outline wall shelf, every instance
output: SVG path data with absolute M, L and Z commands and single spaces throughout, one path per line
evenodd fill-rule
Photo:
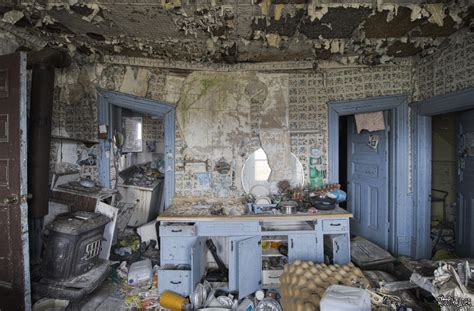
M 75 142 L 82 143 L 86 145 L 95 145 L 99 143 L 99 141 L 95 141 L 80 139 L 76 138 L 66 137 L 56 135 L 52 135 L 52 139 L 59 140 Z

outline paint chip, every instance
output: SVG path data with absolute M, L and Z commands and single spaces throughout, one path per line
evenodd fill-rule
M 442 27 L 444 23 L 444 18 L 446 17 L 444 5 L 441 3 L 436 3 L 434 4 L 426 4 L 425 7 L 426 9 L 431 15 L 428 20 L 431 23 L 437 24 L 438 26 Z
M 17 23 L 18 21 L 24 17 L 24 16 L 23 12 L 15 10 L 12 10 L 5 13 L 2 19 L 5 22 L 13 25 Z

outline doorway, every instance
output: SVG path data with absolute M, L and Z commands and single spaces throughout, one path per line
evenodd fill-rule
M 431 238 L 433 242 L 432 251 L 432 255 L 441 250 L 453 253 L 455 246 L 454 222 L 455 218 L 457 189 L 457 162 L 456 153 L 458 137 L 457 134 L 457 126 L 459 116 L 459 112 L 436 115 L 432 117 L 432 132 L 431 136 L 432 142 L 432 150 L 431 148 L 432 162 L 431 167 L 432 171 L 431 190 Z
M 386 237 L 384 245 L 386 249 L 395 254 L 410 256 L 413 248 L 411 236 L 413 228 L 410 224 L 402 226 L 396 224 L 406 223 L 406 219 L 412 219 L 411 199 L 409 182 L 408 147 L 408 105 L 406 96 L 384 96 L 358 100 L 337 102 L 329 102 L 328 131 L 328 146 L 329 150 L 328 167 L 329 183 L 339 183 L 344 173 L 349 181 L 350 171 L 341 167 L 346 167 L 345 163 L 349 162 L 349 157 L 345 160 L 340 157 L 346 157 L 347 151 L 340 150 L 341 134 L 344 129 L 344 121 L 342 117 L 361 113 L 381 111 L 388 111 L 391 117 L 388 126 L 392 132 L 393 139 L 388 141 L 391 161 L 388 166 L 388 172 L 398 172 L 394 174 L 389 174 L 388 186 L 389 190 L 387 195 L 389 210 L 384 224 L 379 224 L 384 230 Z M 386 218 L 373 213 L 373 222 Z M 348 200 L 352 199 L 348 195 Z
M 432 116 L 432 177 L 431 200 L 431 225 L 432 255 L 436 257 L 443 255 L 443 257 L 449 256 L 472 257 L 474 253 L 474 249 L 470 242 L 473 233 L 472 228 L 472 212 L 474 196 L 472 193 L 474 188 L 474 109 Z
M 391 208 L 389 199 L 390 195 L 389 183 L 391 179 L 390 162 L 391 144 L 389 112 L 375 114 L 382 128 L 370 131 L 359 127 L 363 126 L 357 122 L 355 115 L 340 116 L 340 136 L 339 181 L 341 188 L 347 192 L 348 200 L 342 207 L 347 209 L 354 215 L 351 219 L 351 234 L 360 236 L 376 244 L 384 249 L 388 249 L 388 232 L 389 216 Z
M 99 119 L 98 117 L 99 127 L 106 128 L 106 137 L 103 137 L 100 141 L 98 156 L 99 170 L 99 179 L 102 185 L 110 188 L 112 184 L 110 159 L 113 152 L 113 128 L 117 126 L 121 122 L 117 120 L 119 111 L 126 111 L 131 114 L 136 113 L 145 116 L 150 119 L 158 118 L 163 120 L 164 138 L 162 153 L 164 179 L 163 198 L 163 204 L 165 209 L 171 205 L 174 196 L 175 184 L 175 163 L 174 159 L 175 155 L 175 105 L 168 103 L 156 101 L 118 92 L 109 91 L 98 89 Z M 147 148 L 146 143 L 142 148 Z
M 474 88 L 468 89 L 432 98 L 411 104 L 414 114 L 413 118 L 414 122 L 413 148 L 414 160 L 414 180 L 416 203 L 416 236 L 417 244 L 415 258 L 431 258 L 437 249 L 455 250 L 456 255 L 464 257 L 474 257 L 474 243 L 472 239 L 474 224 L 474 216 L 472 211 L 474 206 L 474 139 Z

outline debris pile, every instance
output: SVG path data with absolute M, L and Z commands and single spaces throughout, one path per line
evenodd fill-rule
M 281 302 L 284 310 L 300 310 L 303 306 L 304 310 L 314 310 L 319 307 L 321 299 L 329 286 L 336 284 L 366 288 L 370 285 L 368 280 L 364 276 L 361 270 L 357 268 L 351 263 L 341 266 L 336 264 L 334 265 L 319 264 L 312 262 L 304 262 L 297 260 L 292 263 L 285 266 L 283 274 L 280 277 L 280 293 L 282 297 Z

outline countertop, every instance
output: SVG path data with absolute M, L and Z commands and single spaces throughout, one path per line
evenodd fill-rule
M 182 210 L 179 206 L 174 206 L 164 211 L 164 213 L 157 218 L 157 221 L 170 222 L 185 222 L 208 221 L 214 221 L 218 220 L 223 221 L 247 221 L 251 220 L 256 221 L 274 221 L 297 220 L 314 220 L 324 218 L 345 218 L 354 216 L 351 213 L 344 209 L 337 207 L 335 209 L 324 211 L 320 210 L 316 213 L 299 213 L 290 215 L 252 214 L 245 214 L 236 216 L 222 215 L 203 215 L 202 212 L 196 215 L 190 214 L 190 209 L 188 208 Z

